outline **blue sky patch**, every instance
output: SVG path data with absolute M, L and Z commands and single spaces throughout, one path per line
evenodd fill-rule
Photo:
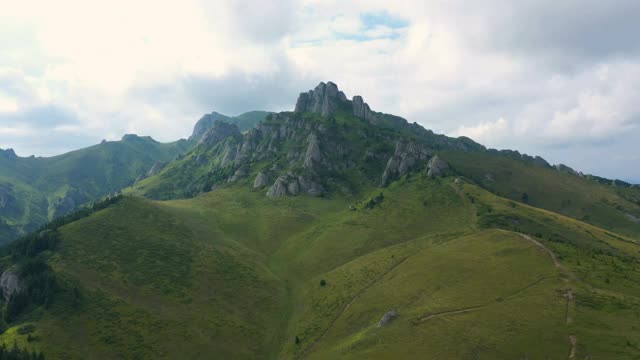
M 398 29 L 406 27 L 410 24 L 408 21 L 399 17 L 392 16 L 392 15 L 385 11 L 380 12 L 364 13 L 360 15 L 360 18 L 365 30 L 372 29 L 378 26 L 385 26 L 394 29 Z

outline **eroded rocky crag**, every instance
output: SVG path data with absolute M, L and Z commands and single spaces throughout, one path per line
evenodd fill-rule
M 292 196 L 302 194 L 312 196 L 324 196 L 335 191 L 348 192 L 364 183 L 383 187 L 415 170 L 424 169 L 424 173 L 432 178 L 449 174 L 445 160 L 439 158 L 437 163 L 427 164 L 439 150 L 471 151 L 485 148 L 467 138 L 451 138 L 436 134 L 402 118 L 372 111 L 359 95 L 350 100 L 333 82 L 320 83 L 311 91 L 300 94 L 293 112 L 284 112 L 270 115 L 255 127 L 242 134 L 235 125 L 221 120 L 215 122 L 202 136 L 196 149 L 172 168 L 163 172 L 162 176 L 175 177 L 176 189 L 187 188 L 188 192 L 176 195 L 191 196 L 203 191 L 207 191 L 225 182 L 238 182 L 246 179 L 256 189 L 265 189 L 268 196 Z M 183 173 L 193 174 L 190 179 L 178 178 Z

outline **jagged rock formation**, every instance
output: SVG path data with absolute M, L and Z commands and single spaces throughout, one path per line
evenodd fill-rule
M 555 166 L 553 167 L 558 171 L 564 173 L 578 176 L 582 176 L 582 173 L 580 173 L 576 171 L 570 167 L 566 165 L 562 164 L 553 165 Z
M 381 121 L 381 115 L 377 113 L 372 111 L 367 103 L 365 103 L 362 97 L 358 95 L 359 96 L 354 96 L 352 101 L 353 113 L 354 115 L 367 121 L 372 124 L 379 124 Z
M 200 141 L 207 131 L 212 128 L 215 122 L 220 121 L 229 122 L 230 118 L 224 115 L 220 114 L 216 112 L 209 113 L 211 114 L 206 114 L 196 122 L 192 134 L 189 138 L 190 141 Z
M 269 182 L 269 178 L 264 172 L 260 171 L 255 178 L 253 187 L 256 188 L 263 188 L 267 186 Z
M 269 186 L 267 194 L 271 196 L 293 196 L 303 194 L 313 196 L 322 196 L 332 192 L 351 193 L 363 183 L 385 186 L 415 170 L 423 169 L 436 149 L 448 149 L 460 151 L 484 150 L 482 146 L 467 138 L 451 138 L 433 133 L 416 124 L 408 124 L 404 119 L 371 111 L 368 105 L 358 95 L 350 102 L 333 82 L 319 84 L 314 90 L 300 94 L 294 111 L 267 115 L 264 121 L 242 134 L 236 126 L 222 121 L 216 121 L 202 137 L 199 144 L 194 151 L 162 174 L 168 179 L 163 188 L 145 190 L 148 196 L 167 198 L 167 187 L 173 187 L 171 197 L 192 196 L 214 189 L 217 185 L 242 181 L 252 173 L 259 174 L 248 185 L 258 189 Z M 317 112 L 320 116 L 307 116 L 307 112 Z M 334 116 L 341 117 L 339 121 Z
M 289 195 L 290 196 L 295 196 L 304 193 L 311 196 L 322 196 L 324 191 L 323 186 L 302 175 L 296 176 L 291 172 L 287 172 L 278 177 L 274 184 L 267 193 L 267 196 L 276 197 Z
M 236 182 L 242 179 L 247 177 L 249 174 L 249 170 L 248 166 L 244 165 L 242 166 L 241 166 L 234 172 L 232 176 L 228 181 L 231 182 Z
M 397 311 L 398 310 L 393 309 L 386 313 L 385 313 L 377 325 L 377 328 L 380 328 L 384 326 L 399 315 Z
M 430 156 L 431 152 L 424 147 L 414 143 L 409 143 L 397 142 L 395 148 L 394 154 L 388 161 L 382 177 L 381 186 L 387 186 L 392 181 L 405 175 L 416 167 L 418 163 L 425 160 Z
M 14 150 L 11 148 L 5 149 L 7 150 L 0 149 L 0 157 L 3 157 L 9 159 L 17 159 L 18 157 Z
M 162 161 L 158 161 L 154 163 L 154 164 L 151 168 L 147 173 L 147 177 L 149 177 L 153 176 L 157 174 L 161 171 L 166 167 L 167 163 Z
M 3 210 L 9 211 L 17 207 L 17 202 L 13 188 L 12 184 L 0 184 L 0 209 L 5 209 Z
M 437 155 L 434 155 L 429 161 L 427 165 L 427 176 L 433 178 L 442 177 L 448 175 L 450 169 L 448 164 Z
M 312 90 L 308 92 L 300 94 L 295 106 L 294 112 L 312 112 L 321 114 L 323 116 L 327 116 L 331 115 L 343 104 L 347 102 L 347 99 L 344 93 L 340 91 L 335 83 L 329 81 L 326 84 L 322 82 Z
M 64 196 L 57 198 L 53 199 L 49 204 L 49 213 L 52 214 L 52 219 L 66 214 L 72 211 L 85 202 L 86 198 L 78 189 L 72 188 L 65 193 Z
M 204 134 L 200 140 L 199 145 L 203 144 L 209 146 L 214 146 L 223 140 L 229 137 L 241 138 L 242 134 L 241 133 L 236 125 L 227 123 L 223 121 L 216 121 L 210 129 Z
M 4 271 L 0 277 L 0 288 L 5 301 L 8 301 L 12 295 L 16 292 L 20 290 L 20 281 L 18 275 L 18 269 L 15 264 L 8 269 Z
M 318 136 L 314 133 L 311 133 L 307 140 L 308 145 L 305 154 L 304 162 L 303 164 L 305 168 L 313 168 L 314 164 L 319 163 L 322 159 L 322 158 Z
M 333 115 L 338 109 L 342 108 L 346 110 L 351 110 L 352 114 L 357 117 L 365 120 L 371 124 L 378 126 L 384 124 L 386 119 L 389 126 L 394 127 L 406 127 L 410 126 L 406 120 L 396 116 L 388 115 L 372 111 L 368 104 L 364 102 L 363 98 L 357 94 L 350 102 L 344 93 L 340 91 L 335 83 L 329 81 L 326 84 L 322 82 L 312 90 L 300 94 L 295 107 L 294 112 L 298 113 L 311 112 L 320 114 L 325 117 Z
M 551 167 L 551 165 L 543 158 L 539 156 L 535 156 L 533 161 L 536 165 L 544 167 Z
M 149 170 L 147 173 L 139 175 L 134 182 L 134 185 L 147 178 L 155 175 L 159 173 L 165 168 L 168 163 L 162 161 L 158 161 L 153 164 L 153 165 Z

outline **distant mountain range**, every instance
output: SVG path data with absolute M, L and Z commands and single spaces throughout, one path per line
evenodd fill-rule
M 234 117 L 229 117 L 216 113 L 206 115 L 197 123 L 189 140 L 181 140 L 170 143 L 160 143 L 147 136 L 126 135 L 119 141 L 104 141 L 100 144 L 54 157 L 18 157 L 12 149 L 4 150 L 0 149 L 0 244 L 10 241 L 27 232 L 33 231 L 48 221 L 74 210 L 85 204 L 95 201 L 106 195 L 115 193 L 156 172 L 178 156 L 191 150 L 198 142 L 202 133 L 212 126 L 210 119 L 222 120 L 235 124 L 243 129 L 249 129 L 267 116 L 268 112 L 253 111 Z

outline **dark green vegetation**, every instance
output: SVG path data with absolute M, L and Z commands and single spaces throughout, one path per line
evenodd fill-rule
M 233 117 L 229 117 L 215 113 L 206 116 L 195 126 L 193 138 L 169 143 L 160 143 L 149 137 L 126 135 L 119 141 L 104 142 L 95 146 L 48 158 L 37 157 L 19 157 L 11 150 L 0 150 L 0 244 L 6 243 L 28 232 L 33 231 L 46 222 L 69 212 L 83 205 L 120 190 L 131 185 L 136 181 L 152 175 L 178 156 L 191 150 L 197 143 L 200 136 L 208 131 L 212 125 L 212 121 L 220 119 L 235 124 L 244 132 L 253 127 L 271 113 L 261 111 L 252 111 Z
M 214 122 L 197 147 L 156 174 L 123 191 L 127 195 L 63 219 L 19 241 L 5 252 L 3 267 L 17 266 L 28 289 L 48 294 L 45 301 L 32 300 L 18 311 L 10 310 L 12 299 L 3 308 L 8 328 L 0 337 L 2 343 L 45 353 L 48 358 L 207 358 L 242 359 L 548 359 L 636 359 L 640 357 L 640 228 L 640 190 L 557 170 L 534 158 L 488 150 L 466 138 L 451 139 L 376 113 L 354 117 L 347 100 L 341 100 L 327 116 L 306 112 L 271 114 L 255 128 L 244 132 L 228 123 Z M 53 280 L 53 285 L 28 279 L 31 267 L 34 275 Z
M 50 158 L 32 157 L 18 157 L 11 151 L 0 151 L 0 243 L 5 243 L 27 232 L 33 231 L 48 221 L 71 211 L 82 205 L 96 200 L 105 195 L 116 192 L 123 188 L 132 184 L 139 176 L 148 172 L 156 162 L 167 162 L 191 148 L 192 144 L 185 140 L 164 144 L 147 137 L 140 137 L 133 135 L 127 135 L 120 141 L 106 142 L 87 148 Z

